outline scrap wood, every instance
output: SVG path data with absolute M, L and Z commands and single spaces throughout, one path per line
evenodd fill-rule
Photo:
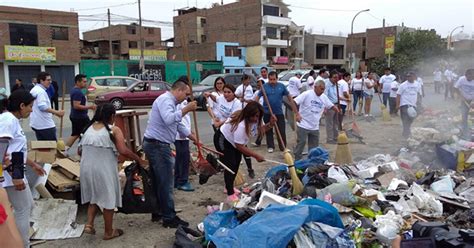
M 79 182 L 70 179 L 66 177 L 66 176 L 56 169 L 52 169 L 48 177 L 48 184 L 52 186 L 53 188 L 59 192 L 65 192 L 63 191 L 69 188 L 72 188 L 79 185 Z
M 63 173 L 71 179 L 80 178 L 80 167 L 79 163 L 73 161 L 67 158 L 63 159 L 58 159 L 52 164 L 55 164 L 62 168 L 61 171 L 68 171 L 65 173 Z M 76 178 L 72 178 L 70 177 L 71 175 Z

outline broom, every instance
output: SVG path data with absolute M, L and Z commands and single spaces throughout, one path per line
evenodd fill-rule
M 297 174 L 294 165 L 294 160 L 289 150 L 287 149 L 286 148 L 281 135 L 278 125 L 275 125 L 276 132 L 278 137 L 281 144 L 284 148 L 284 158 L 287 165 L 291 177 L 293 190 L 292 193 L 295 197 L 295 195 L 300 195 L 303 191 L 304 187 Z M 273 112 L 271 107 L 266 93 L 266 92 L 260 80 L 259 84 L 266 103 L 269 109 L 270 114 L 273 116 Z
M 63 139 L 63 117 L 64 119 L 63 115 L 60 119 L 59 140 L 58 138 L 57 145 L 57 149 L 60 151 L 65 151 L 65 143 Z M 66 82 L 67 81 L 63 80 L 62 87 L 62 95 L 61 106 L 61 110 L 65 111 L 64 110 L 65 101 L 66 87 Z
M 339 128 L 339 131 L 337 139 L 337 145 L 336 149 L 335 162 L 339 164 L 347 164 L 352 163 L 352 155 L 349 146 L 349 142 L 348 138 L 346 134 L 342 129 L 342 122 L 340 125 L 340 119 L 339 121 L 340 116 L 338 112 L 337 115 L 337 120 Z M 339 94 L 338 83 L 336 82 L 337 103 L 339 107 L 340 105 L 340 98 Z
M 380 107 L 382 112 L 382 120 L 386 122 L 391 121 L 391 118 L 387 108 L 386 107 L 383 103 L 379 92 L 378 95 L 381 105 Z

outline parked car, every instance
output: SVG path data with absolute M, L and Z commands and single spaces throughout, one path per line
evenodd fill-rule
M 119 91 L 123 90 L 135 83 L 141 81 L 132 77 L 118 76 L 99 76 L 97 77 L 91 77 L 89 85 L 87 89 L 87 97 L 89 101 L 94 101 L 98 95 L 108 92 Z
M 130 86 L 124 90 L 106 93 L 97 96 L 95 100 L 95 104 L 107 103 L 111 103 L 114 107 L 117 110 L 121 109 L 126 106 L 151 106 L 156 98 L 167 91 L 171 88 L 166 82 L 160 81 L 140 81 L 134 83 Z
M 283 83 L 287 87 L 289 83 L 289 79 L 294 76 L 295 76 L 298 71 L 302 73 L 301 81 L 302 83 L 306 82 L 306 81 L 309 76 L 309 74 L 310 70 L 292 70 L 287 72 L 281 77 L 279 77 L 279 82 Z M 315 70 L 315 74 L 316 76 L 319 70 Z
M 213 91 L 216 78 L 223 77 L 226 83 L 234 85 L 236 88 L 242 83 L 241 79 L 242 79 L 243 74 L 235 73 L 231 73 L 229 74 L 216 74 L 210 75 L 201 81 L 197 86 L 193 86 L 193 94 L 194 98 L 197 102 L 198 106 L 203 109 L 206 109 L 206 100 L 202 93 L 209 92 Z M 257 81 L 255 75 L 249 75 L 251 78 L 251 82 L 250 84 L 255 91 L 257 85 Z

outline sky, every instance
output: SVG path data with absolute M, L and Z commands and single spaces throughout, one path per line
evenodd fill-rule
M 330 1 L 314 0 L 285 0 L 292 11 L 289 15 L 297 25 L 304 25 L 306 30 L 310 30 L 314 33 L 321 34 L 345 36 L 351 32 L 351 20 L 359 10 L 370 9 L 370 11 L 362 13 L 357 17 L 354 23 L 354 33 L 364 32 L 366 28 L 381 27 L 384 17 L 387 26 L 404 24 L 409 27 L 425 29 L 435 29 L 441 37 L 447 37 L 452 30 L 458 26 L 464 25 L 464 29 L 458 29 L 453 33 L 460 36 L 460 32 L 471 36 L 474 32 L 474 0 L 440 0 L 436 1 L 430 0 L 334 0 Z M 112 24 L 129 23 L 134 20 L 125 17 L 138 18 L 138 9 L 137 0 L 62 0 L 0 0 L 0 5 L 68 11 L 77 11 L 80 17 L 79 24 L 81 33 L 85 31 L 107 26 L 106 11 L 109 6 L 113 15 L 119 15 L 127 17 L 113 16 Z M 221 0 L 142 0 L 142 19 L 157 21 L 161 22 L 144 22 L 144 25 L 162 27 L 162 39 L 173 37 L 172 20 L 173 16 L 177 14 L 176 9 L 187 7 L 210 8 L 213 3 L 220 2 Z M 224 4 L 234 2 L 236 0 L 223 0 Z

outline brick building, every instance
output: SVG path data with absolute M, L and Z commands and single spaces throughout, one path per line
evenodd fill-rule
M 8 93 L 11 87 L 15 82 L 16 77 L 22 79 L 24 85 L 31 84 L 32 78 L 37 76 L 40 71 L 46 71 L 52 74 L 52 78 L 59 83 L 61 93 L 61 82 L 66 79 L 68 88 L 73 86 L 74 75 L 79 72 L 80 53 L 78 23 L 78 14 L 71 12 L 54 11 L 39 9 L 23 8 L 4 6 L 0 6 L 0 87 L 5 87 Z
M 348 61 L 346 58 L 346 37 L 315 34 L 310 34 L 306 33 L 304 41 L 305 43 L 304 54 L 305 61 L 317 68 L 322 68 L 324 67 L 331 70 L 341 68 L 346 65 Z
M 169 56 L 179 60 L 183 60 L 183 52 L 182 39 L 186 39 L 188 43 L 190 60 L 211 60 L 226 61 L 219 55 L 223 54 L 227 57 L 237 57 L 247 65 L 271 65 L 281 63 L 287 64 L 290 50 L 293 59 L 303 55 L 303 27 L 299 27 L 293 24 L 288 16 L 290 9 L 280 0 L 241 0 L 234 3 L 222 5 L 216 5 L 209 9 L 186 8 L 178 10 L 178 15 L 173 17 L 174 29 L 174 47 L 169 51 Z M 222 43 L 229 43 L 221 47 Z

